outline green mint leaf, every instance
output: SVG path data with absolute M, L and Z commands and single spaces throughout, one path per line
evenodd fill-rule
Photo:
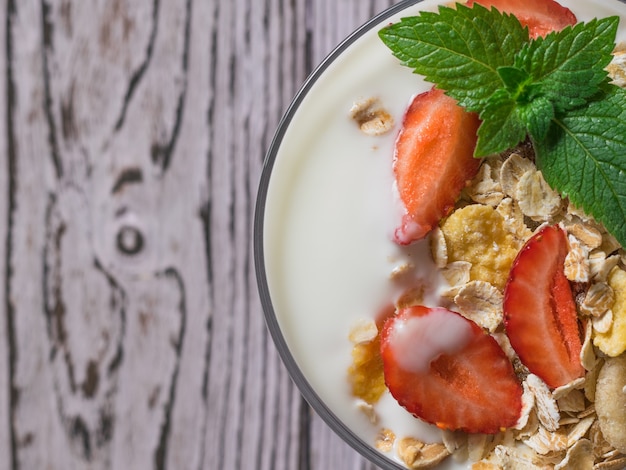
M 515 17 L 476 4 L 471 8 L 458 4 L 456 8 L 439 7 L 438 13 L 425 12 L 416 17 L 405 18 L 379 32 L 381 39 L 403 63 L 454 98 L 468 111 L 478 113 L 482 122 L 479 128 L 475 156 L 482 157 L 502 152 L 517 145 L 529 136 L 535 149 L 537 164 L 547 182 L 575 205 L 604 224 L 622 245 L 626 247 L 626 90 L 610 85 L 605 68 L 611 62 L 619 19 L 612 17 L 578 24 L 533 40 Z
M 504 84 L 505 88 L 514 99 L 524 94 L 527 87 L 532 81 L 532 79 L 527 71 L 513 66 L 504 66 L 497 69 L 497 71 Z
M 611 85 L 606 86 L 601 96 L 582 107 L 569 112 L 565 117 L 555 118 L 545 141 L 535 143 L 536 161 L 547 182 L 565 196 L 569 197 L 572 203 L 604 224 L 605 228 L 614 236 L 622 246 L 626 245 L 626 90 Z
M 479 128 L 477 145 L 474 153 L 476 157 L 483 157 L 501 152 L 514 147 L 526 139 L 528 134 L 534 141 L 541 141 L 545 139 L 555 116 L 554 108 L 551 102 L 545 97 L 538 97 L 529 102 L 521 102 L 511 95 L 508 90 L 498 90 L 490 99 L 488 104 L 480 117 L 482 122 Z
M 478 130 L 478 139 L 474 155 L 477 157 L 483 157 L 499 153 L 508 149 L 516 146 L 526 138 L 527 132 L 526 127 L 520 117 L 518 111 L 518 106 L 516 102 L 506 90 L 500 90 L 491 96 L 489 102 L 484 111 L 480 114 L 481 124 Z
M 528 72 L 540 93 L 554 103 L 557 112 L 566 111 L 585 104 L 587 100 L 597 93 L 606 79 L 606 66 L 610 63 L 615 45 L 615 40 L 619 19 L 615 16 L 599 20 L 595 19 L 587 23 L 579 23 L 573 27 L 568 27 L 559 32 L 555 32 L 526 44 L 522 49 L 516 59 L 515 66 Z
M 520 119 L 524 124 L 527 129 L 529 134 L 533 141 L 538 142 L 543 141 L 546 137 L 552 122 L 555 116 L 555 110 L 551 101 L 545 97 L 541 96 L 534 99 L 527 104 L 518 106 L 518 114 Z
M 469 111 L 480 111 L 493 93 L 502 87 L 502 81 L 497 71 L 499 67 L 513 65 L 517 53 L 529 39 L 527 31 L 514 16 L 503 14 L 494 9 L 489 10 L 477 4 L 470 8 L 460 4 L 454 9 L 447 7 L 439 7 L 438 13 L 428 12 L 421 12 L 419 16 L 404 18 L 399 22 L 384 28 L 379 32 L 379 36 L 401 62 L 445 91 Z

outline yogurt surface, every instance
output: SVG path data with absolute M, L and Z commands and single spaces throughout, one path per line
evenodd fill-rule
M 263 215 L 263 239 L 264 267 L 270 299 L 280 332 L 297 366 L 316 395 L 340 421 L 365 443 L 372 446 L 380 427 L 390 428 L 399 436 L 412 436 L 427 442 L 440 441 L 440 431 L 414 418 L 386 393 L 376 407 L 380 422 L 374 426 L 358 408 L 347 379 L 352 346 L 347 337 L 354 324 L 363 319 L 373 319 L 415 281 L 429 286 L 425 293 L 425 305 L 436 306 L 439 289 L 444 287 L 434 266 L 427 240 L 404 249 L 392 242 L 392 235 L 401 217 L 401 209 L 393 191 L 392 159 L 394 142 L 406 107 L 413 95 L 429 90 L 432 86 L 400 64 L 377 36 L 378 30 L 386 24 L 423 11 L 435 11 L 441 1 L 427 0 L 407 7 L 399 13 L 376 24 L 351 44 L 319 75 L 299 105 L 274 151 Z M 348 115 L 353 103 L 375 96 L 395 119 L 395 129 L 382 136 L 366 136 Z M 560 0 L 561 4 L 571 9 L 580 21 L 615 15 L 622 17 L 617 42 L 626 41 L 626 5 L 616 0 Z M 390 282 L 390 272 L 406 263 L 415 267 L 404 283 Z M 469 468 L 470 464 L 449 458 L 439 468 Z

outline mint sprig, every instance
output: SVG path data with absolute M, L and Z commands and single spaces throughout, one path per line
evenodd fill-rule
M 555 120 L 546 139 L 535 143 L 536 163 L 548 183 L 570 199 L 573 204 L 603 223 L 606 229 L 615 236 L 622 246 L 626 245 L 626 90 L 615 86 L 607 86 L 605 91 L 596 99 L 582 107 L 578 108 Z
M 461 4 L 455 9 L 440 6 L 439 13 L 423 12 L 420 16 L 404 18 L 398 23 L 383 29 L 379 34 L 382 40 L 399 60 L 432 83 L 436 83 L 458 101 L 461 106 L 471 111 L 479 111 L 489 96 L 501 87 L 502 83 L 497 71 L 499 67 L 513 64 L 517 52 L 529 39 L 528 33 L 514 16 L 506 15 L 498 15 L 498 21 L 493 21 L 493 13 L 478 4 L 471 9 Z
M 550 185 L 598 220 L 626 247 L 626 92 L 610 83 L 605 69 L 612 59 L 619 19 L 615 16 L 577 24 L 541 38 L 530 39 L 527 31 L 515 17 L 477 4 L 470 8 L 459 4 L 454 8 L 440 6 L 437 13 L 425 12 L 381 29 L 379 36 L 399 60 L 452 97 L 468 111 L 478 113 L 481 120 L 475 152 L 477 158 L 510 150 L 529 137 L 535 149 L 537 165 Z
M 529 74 L 533 82 L 538 85 L 536 92 L 548 98 L 558 111 L 566 111 L 585 104 L 587 100 L 598 92 L 598 88 L 606 79 L 605 67 L 610 63 L 614 47 L 619 17 L 611 17 L 600 20 L 595 19 L 587 23 L 579 23 L 572 28 L 550 34 L 545 38 L 540 38 L 526 44 L 516 57 L 516 66 Z

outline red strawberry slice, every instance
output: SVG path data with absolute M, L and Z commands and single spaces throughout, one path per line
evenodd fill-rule
M 572 11 L 553 0 L 469 0 L 467 5 L 471 7 L 474 3 L 478 3 L 488 8 L 494 7 L 500 11 L 512 14 L 517 17 L 521 24 L 529 27 L 529 33 L 531 38 L 536 38 L 540 36 L 544 36 L 553 31 L 560 31 L 569 25 L 573 25 L 577 23 L 577 19 Z
M 406 211 L 401 224 L 395 232 L 395 241 L 403 246 L 423 238 L 451 211 L 461 191 L 476 174 L 481 161 L 473 157 L 479 123 L 477 115 L 468 113 L 459 106 L 454 99 L 447 96 L 440 90 L 434 89 L 416 96 L 405 113 L 402 128 L 395 143 L 394 168 L 396 182 L 400 197 Z
M 385 381 L 390 392 L 401 405 L 417 417 L 443 429 L 458 430 L 473 433 L 496 433 L 517 423 L 520 416 L 522 389 L 509 360 L 494 338 L 484 332 L 479 326 L 456 313 L 443 308 L 430 308 L 422 306 L 415 306 L 399 310 L 397 315 L 387 320 L 381 333 L 381 354 L 383 359 Z
M 528 369 L 541 378 L 552 388 L 556 388 L 583 376 L 584 370 L 580 361 L 581 337 L 576 308 L 570 285 L 564 274 L 564 261 L 568 251 L 566 237 L 563 230 L 557 226 L 546 226 L 538 232 L 524 245 L 513 264 L 505 289 L 504 298 L 504 318 L 506 330 L 512 346 Z

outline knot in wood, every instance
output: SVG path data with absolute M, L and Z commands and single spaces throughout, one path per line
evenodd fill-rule
M 119 251 L 127 255 L 137 255 L 144 248 L 144 237 L 141 231 L 136 227 L 129 225 L 123 225 L 118 231 L 116 239 L 116 244 Z

